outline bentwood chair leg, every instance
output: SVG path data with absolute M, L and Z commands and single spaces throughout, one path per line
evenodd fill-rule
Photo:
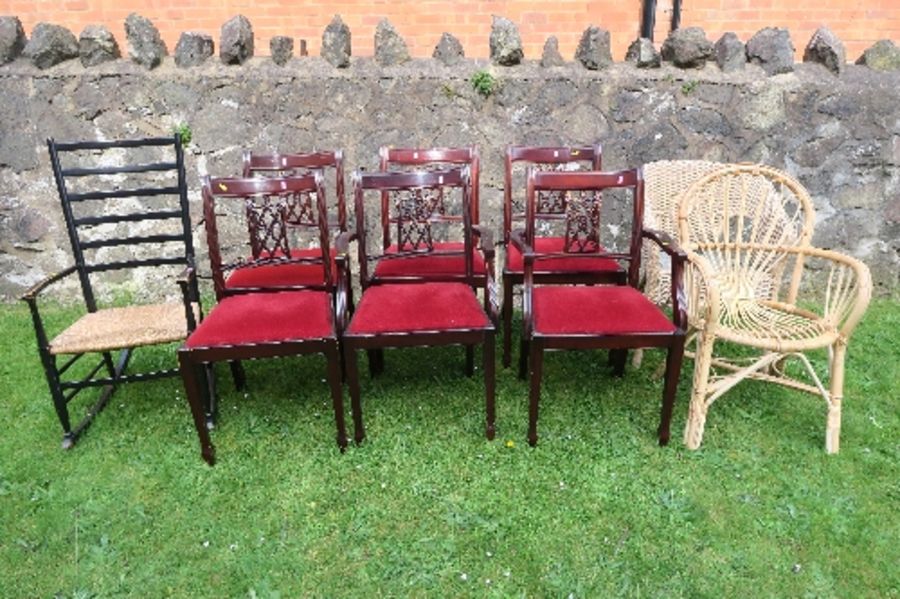
M 197 373 L 198 367 L 192 361 L 187 352 L 183 351 L 179 353 L 179 366 L 187 397 L 201 446 L 201 454 L 204 460 L 211 466 L 215 464 L 215 453 L 206 424 L 205 414 Z
M 509 368 L 511 364 L 511 346 L 512 342 L 511 338 L 513 301 L 513 287 L 510 277 L 503 276 L 503 303 L 502 307 L 503 345 L 503 368 Z
M 678 336 L 668 350 L 666 360 L 666 367 L 663 396 L 658 437 L 660 446 L 667 445 L 670 439 L 670 426 L 681 369 L 684 351 L 684 336 Z
M 492 330 L 485 333 L 483 349 L 483 368 L 485 380 L 486 406 L 486 436 L 489 441 L 495 439 L 495 382 L 496 378 L 495 369 L 495 334 Z
M 341 374 L 341 363 L 340 352 L 336 341 L 326 349 L 325 353 L 328 364 L 328 380 L 331 391 L 333 407 L 337 432 L 337 444 L 342 452 L 347 448 L 347 439 L 343 404 Z
M 346 371 L 347 379 L 351 400 L 351 411 L 354 424 L 354 439 L 357 444 L 361 443 L 365 438 L 365 431 L 363 422 L 360 398 L 360 394 L 359 377 L 356 350 L 345 340 L 343 346 L 344 360 Z M 370 349 L 370 364 L 371 362 L 371 355 L 375 351 Z
M 466 356 L 465 373 L 467 377 L 472 377 L 474 374 L 474 345 L 466 345 Z
M 537 430 L 538 410 L 540 395 L 542 377 L 543 359 L 543 347 L 538 343 L 532 342 L 530 349 L 530 380 L 529 415 L 528 442 L 532 447 L 536 445 L 538 440 Z

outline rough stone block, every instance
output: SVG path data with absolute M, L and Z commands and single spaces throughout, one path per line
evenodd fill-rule
M 592 25 L 586 29 L 583 33 L 575 54 L 575 60 L 579 62 L 586 68 L 590 70 L 598 70 L 608 67 L 612 62 L 610 46 L 610 34 L 607 30 L 601 29 Z
M 433 57 L 445 65 L 450 66 L 460 63 L 465 58 L 464 49 L 460 41 L 454 36 L 449 33 L 444 32 L 434 50 Z
M 857 64 L 865 65 L 872 69 L 882 71 L 889 71 L 900 70 L 900 47 L 896 46 L 892 40 L 886 39 L 878 41 L 869 48 L 867 48 L 857 61 Z
M 220 59 L 225 64 L 242 64 L 254 55 L 254 39 L 252 27 L 250 21 L 242 15 L 236 15 L 222 25 L 220 39 Z
M 408 61 L 410 57 L 406 43 L 393 26 L 388 19 L 384 18 L 377 25 L 374 38 L 375 56 L 375 61 L 382 66 L 389 66 L 399 64 Z
M 732 72 L 744 69 L 747 61 L 745 46 L 740 40 L 734 32 L 726 32 L 716 43 L 714 49 L 715 60 L 720 69 L 724 72 Z
M 761 67 L 770 76 L 794 71 L 794 47 L 791 41 L 788 29 L 767 27 L 759 31 L 747 42 L 746 53 L 748 61 Z
M 351 49 L 351 33 L 349 27 L 344 23 L 339 15 L 335 15 L 332 20 L 323 32 L 321 51 L 321 56 L 336 68 L 345 68 L 350 65 Z
M 157 29 L 149 19 L 132 12 L 125 20 L 125 27 L 129 57 L 135 62 L 149 69 L 155 68 L 161 64 L 162 58 L 167 55 L 167 49 Z
M 663 60 L 671 62 L 678 68 L 702 68 L 713 55 L 713 45 L 707 38 L 703 29 L 698 27 L 689 27 L 684 29 L 678 29 L 670 33 L 661 48 L 661 55 Z
M 521 38 L 516 25 L 508 19 L 494 15 L 492 23 L 492 27 L 489 41 L 491 62 L 503 66 L 514 66 L 520 64 L 524 56 Z
M 554 36 L 549 36 L 544 45 L 540 62 L 541 67 L 549 68 L 550 67 L 565 66 L 565 60 L 559 52 L 558 43 L 558 39 Z
M 661 58 L 652 41 L 646 38 L 639 38 L 632 42 L 626 52 L 625 61 L 634 63 L 639 68 L 658 68 L 661 64 Z
M 41 69 L 45 69 L 64 61 L 76 58 L 79 52 L 78 42 L 73 33 L 64 27 L 47 23 L 39 23 L 32 32 L 32 36 L 24 48 L 24 54 L 31 59 L 34 65 Z
M 114 36 L 104 25 L 88 25 L 81 33 L 79 37 L 79 54 L 82 65 L 86 67 L 93 66 L 120 58 L 121 54 L 118 44 Z
M 273 62 L 280 66 L 284 66 L 293 57 L 294 39 L 288 36 L 273 36 L 270 41 L 270 54 Z
M 14 16 L 0 16 L 0 64 L 5 64 L 17 58 L 22 52 L 26 44 L 26 39 L 23 27 L 19 19 Z
M 803 61 L 821 64 L 833 73 L 839 75 L 845 66 L 846 58 L 844 45 L 836 35 L 829 29 L 821 26 L 813 35 L 805 49 Z
M 194 32 L 183 32 L 180 37 L 175 49 L 175 62 L 178 67 L 185 68 L 197 66 L 203 63 L 214 54 L 214 42 L 211 36 L 202 33 Z

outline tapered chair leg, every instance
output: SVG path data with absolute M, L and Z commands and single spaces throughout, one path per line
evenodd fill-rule
M 492 331 L 485 333 L 483 349 L 483 370 L 485 386 L 486 406 L 486 436 L 489 441 L 495 439 L 495 383 L 496 379 L 495 372 L 495 333 Z
M 528 369 L 529 349 L 530 343 L 523 337 L 520 343 L 518 378 L 521 380 L 526 380 Z
M 218 412 L 217 408 L 218 404 L 217 388 L 214 368 L 214 364 L 204 364 L 204 384 L 203 386 L 207 429 L 214 430 Z
M 204 460 L 211 466 L 215 464 L 215 451 L 211 441 L 206 422 L 204 407 L 197 372 L 197 367 L 186 353 L 182 350 L 179 354 L 179 361 L 180 371 L 185 388 L 187 398 L 201 446 L 201 454 Z
M 466 345 L 466 356 L 465 373 L 467 377 L 472 377 L 474 374 L 474 352 L 475 348 L 474 345 Z
M 662 446 L 667 445 L 670 439 L 670 426 L 682 364 L 684 351 L 684 338 L 679 336 L 668 350 L 666 358 L 666 367 L 662 405 L 658 433 L 659 444 Z
M 373 349 L 367 350 L 370 376 L 373 378 L 384 372 L 384 350 L 379 348 L 377 349 Z
M 504 368 L 509 368 L 511 364 L 512 326 L 513 296 L 513 286 L 510 277 L 503 276 L 503 295 L 502 316 L 503 324 L 503 354 L 502 359 Z
M 344 359 L 348 386 L 351 399 L 351 411 L 354 424 L 354 439 L 357 444 L 361 443 L 365 438 L 365 432 L 362 415 L 360 396 L 359 376 L 356 350 L 349 344 L 345 341 L 343 345 Z
M 541 388 L 543 361 L 543 347 L 538 343 L 532 342 L 530 349 L 530 380 L 529 413 L 528 442 L 532 447 L 536 445 L 538 440 L 537 429 L 538 411 Z
M 826 452 L 830 454 L 838 453 L 840 444 L 841 412 L 844 372 L 844 366 L 846 351 L 846 343 L 839 341 L 833 346 L 831 360 L 830 377 L 826 434 Z
M 341 357 L 337 342 L 333 342 L 335 343 L 327 349 L 325 353 L 328 364 L 328 380 L 331 392 L 337 432 L 337 443 L 342 453 L 347 445 L 347 439 L 343 404 L 341 374 Z
M 702 442 L 708 406 L 707 401 L 707 388 L 710 372 L 713 347 L 715 342 L 715 337 L 708 333 L 698 335 L 692 389 L 684 437 L 686 447 L 693 450 L 698 449 Z
M 623 377 L 627 360 L 628 350 L 626 349 L 615 349 L 610 351 L 609 359 L 613 368 L 613 374 L 618 377 Z
M 240 361 L 235 360 L 229 362 L 230 368 L 234 382 L 235 388 L 239 391 L 246 389 L 246 374 Z

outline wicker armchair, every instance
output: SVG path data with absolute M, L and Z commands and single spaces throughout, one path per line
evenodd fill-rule
M 678 206 L 679 240 L 689 259 L 685 272 L 685 285 L 688 294 L 689 324 L 696 334 L 693 387 L 684 439 L 690 450 L 701 445 L 708 406 L 743 379 L 758 379 L 821 395 L 827 404 L 826 452 L 838 452 L 845 353 L 849 337 L 865 311 L 871 295 L 872 285 L 868 268 L 857 259 L 810 246 L 815 216 L 809 195 L 798 182 L 776 169 L 757 165 L 729 165 L 699 179 L 684 192 Z M 758 349 L 752 357 L 737 360 L 712 351 L 719 340 Z M 828 348 L 829 386 L 822 382 L 805 352 Z M 813 384 L 793 377 L 785 368 L 786 358 L 798 357 Z

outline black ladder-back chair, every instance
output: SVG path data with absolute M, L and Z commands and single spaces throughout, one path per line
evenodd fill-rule
M 195 258 L 190 223 L 183 151 L 179 136 L 112 141 L 58 142 L 48 139 L 49 153 L 75 264 L 33 286 L 22 298 L 30 306 L 40 355 L 55 408 L 64 432 L 62 447 L 70 448 L 95 416 L 103 409 L 119 384 L 179 375 L 177 368 L 145 372 L 125 373 L 134 348 L 183 340 L 202 317 L 197 282 L 192 276 Z M 105 282 L 95 275 L 138 269 L 154 269 L 160 276 L 144 276 L 144 280 L 166 280 L 162 271 L 171 271 L 172 289 L 162 285 L 151 291 L 149 295 L 168 297 L 173 291 L 178 299 L 154 304 L 134 304 L 117 307 L 102 306 L 98 299 L 108 297 L 110 291 L 100 292 Z M 50 337 L 38 309 L 38 298 L 47 287 L 72 275 L 77 275 L 87 313 L 57 335 Z M 73 428 L 67 404 L 83 389 L 103 387 L 99 398 Z M 73 367 L 88 353 L 100 357 L 97 365 Z

